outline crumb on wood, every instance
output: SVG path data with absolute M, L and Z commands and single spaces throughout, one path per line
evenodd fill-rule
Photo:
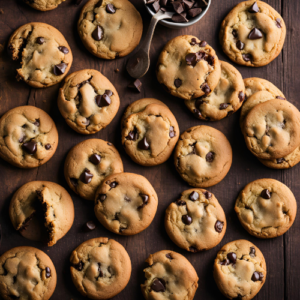
M 4 14 L 4 11 L 1 7 L 0 10 L 0 14 Z
M 117 67 L 117 69 L 115 69 L 115 72 L 118 73 L 120 71 Z

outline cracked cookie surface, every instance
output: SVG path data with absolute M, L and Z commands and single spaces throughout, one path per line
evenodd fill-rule
M 66 0 L 23 0 L 24 2 L 33 8 L 37 10 L 43 11 L 47 11 L 52 10 L 58 7 L 58 5 L 65 1 Z
M 158 203 L 157 195 L 151 183 L 144 177 L 140 175 L 131 173 L 121 173 L 117 174 L 113 174 L 106 178 L 99 187 L 96 193 L 94 211 L 99 222 L 109 230 L 115 233 L 123 235 L 134 235 L 146 229 L 151 223 L 155 216 Z
M 3 115 L 0 120 L 0 157 L 7 161 L 13 165 L 22 168 L 34 168 L 45 164 L 55 153 L 58 143 L 58 133 L 54 122 L 48 114 L 39 108 L 32 106 L 20 106 L 10 110 Z
M 296 199 L 290 189 L 282 183 L 273 179 L 260 179 L 250 183 L 242 190 L 237 199 L 235 205 L 235 210 L 242 225 L 251 235 L 261 238 L 273 238 L 284 234 L 292 225 L 296 217 L 297 207 Z
M 72 64 L 73 58 L 71 49 L 64 37 L 56 28 L 44 23 L 33 22 L 24 25 L 17 29 L 12 35 L 8 43 L 8 50 L 13 60 L 21 60 L 21 68 L 17 69 L 17 79 L 22 80 L 31 86 L 37 88 L 45 88 L 58 83 L 66 76 Z
M 244 128 L 243 132 L 247 147 L 256 157 L 263 159 L 279 159 L 289 154 L 299 146 L 300 142 L 300 114 L 297 108 L 286 100 L 277 99 L 273 99 L 257 105 L 249 112 L 244 122 Z
M 55 268 L 50 258 L 41 250 L 31 247 L 22 246 L 14 248 L 4 253 L 0 258 L 0 296 L 2 296 L 4 300 L 18 299 L 23 300 L 31 299 L 42 300 L 48 300 L 52 295 L 56 287 L 57 277 Z
M 255 297 L 262 287 L 265 282 L 267 273 L 265 260 L 263 255 L 259 249 L 252 243 L 246 240 L 236 240 L 224 245 L 218 253 L 214 263 L 214 269 L 213 273 L 216 284 L 224 296 L 230 299 L 238 299 L 249 300 Z
M 91 0 L 86 3 L 81 12 L 77 26 L 80 37 L 85 47 L 95 56 L 106 59 L 113 59 L 125 56 L 134 50 L 139 43 L 142 35 L 143 27 L 142 19 L 139 13 L 133 5 L 128 0 Z
M 213 194 L 206 190 L 202 189 L 190 189 L 183 192 L 180 198 L 173 203 L 170 204 L 166 211 L 165 218 L 165 227 L 168 234 L 172 241 L 180 247 L 186 250 L 194 253 L 199 251 L 211 249 L 220 243 L 226 231 L 227 224 L 224 212 L 218 201 Z
M 245 88 L 242 76 L 238 70 L 228 63 L 220 60 L 221 66 L 221 76 L 218 84 L 211 94 L 207 96 L 203 96 L 198 99 L 188 100 L 185 101 L 185 104 L 192 113 L 198 118 L 204 120 L 211 121 L 215 121 L 220 120 L 230 115 L 235 112 L 240 108 L 243 103 L 245 96 Z
M 179 140 L 175 149 L 174 158 L 175 167 L 182 178 L 190 185 L 196 187 L 201 187 L 203 188 L 213 186 L 222 180 L 228 174 L 232 161 L 232 149 L 229 142 L 223 133 L 209 126 L 203 125 L 192 127 L 181 134 Z
M 205 95 L 209 95 L 214 90 L 218 83 L 221 75 L 221 69 L 219 60 L 213 48 L 208 45 L 206 41 L 201 41 L 196 37 L 188 35 L 183 35 L 174 38 L 166 44 L 158 59 L 156 75 L 158 80 L 166 89 L 170 93 L 174 96 L 187 100 L 198 98 Z
M 79 292 L 84 296 L 93 299 L 110 299 L 122 291 L 126 286 L 129 281 L 131 274 L 131 261 L 129 256 L 123 246 L 114 240 L 106 238 L 100 237 L 85 241 L 72 252 L 70 259 L 70 269 L 73 282 Z
M 65 84 L 59 89 L 58 104 L 60 112 L 69 126 L 76 131 L 83 134 L 93 134 L 105 128 L 114 118 L 119 108 L 120 100 L 117 91 L 110 81 L 98 71 L 89 69 L 85 69 L 71 74 L 65 79 Z
M 15 229 L 24 237 L 36 241 L 42 241 L 48 244 L 48 246 L 52 246 L 70 230 L 74 220 L 74 207 L 72 199 L 66 190 L 61 186 L 53 182 L 41 181 L 32 181 L 19 188 L 14 194 L 10 203 L 9 213 L 11 221 Z
M 177 299 L 192 300 L 198 287 L 198 277 L 194 268 L 186 258 L 180 254 L 172 251 L 163 250 L 150 255 L 146 261 L 149 266 L 144 271 L 146 279 L 145 283 L 140 285 L 145 299 L 150 300 L 175 300 Z
M 94 201 L 96 190 L 106 177 L 114 173 L 118 173 L 123 172 L 123 164 L 120 156 L 116 148 L 109 142 L 99 139 L 88 139 L 74 146 L 69 152 L 65 161 L 64 170 L 64 174 L 67 182 L 70 188 L 84 199 Z
M 286 32 L 286 27 L 284 21 L 278 12 L 265 2 L 251 0 L 239 3 L 226 17 L 222 23 L 220 33 L 220 40 L 223 50 L 228 57 L 235 62 L 242 65 L 257 67 L 266 65 L 276 58 L 281 51 L 285 40 Z
M 179 129 L 177 121 L 172 113 L 166 105 L 157 99 L 149 98 L 145 98 L 133 102 L 126 110 L 122 120 L 122 144 L 127 154 L 137 163 L 144 166 L 152 166 L 160 164 L 166 161 L 170 157 L 179 137 Z

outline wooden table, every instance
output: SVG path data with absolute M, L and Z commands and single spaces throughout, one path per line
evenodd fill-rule
M 144 281 L 143 270 L 145 266 L 144 261 L 150 254 L 163 249 L 174 250 L 184 255 L 194 265 L 199 277 L 199 286 L 195 299 L 225 299 L 218 290 L 212 275 L 213 262 L 217 252 L 225 243 L 238 239 L 247 239 L 259 247 L 266 258 L 268 272 L 266 282 L 256 299 L 272 300 L 283 299 L 295 300 L 300 298 L 300 250 L 300 216 L 297 217 L 293 226 L 284 236 L 269 240 L 260 240 L 249 235 L 241 226 L 234 211 L 235 200 L 240 190 L 249 182 L 259 178 L 269 177 L 283 182 L 292 190 L 296 197 L 300 197 L 300 164 L 289 170 L 274 170 L 266 168 L 247 150 L 239 126 L 239 112 L 219 122 L 209 123 L 201 122 L 192 116 L 181 100 L 167 94 L 158 83 L 155 76 L 155 66 L 158 56 L 164 45 L 169 39 L 182 34 L 191 34 L 207 41 L 216 51 L 219 59 L 229 61 L 222 51 L 218 39 L 219 28 L 222 20 L 239 0 L 212 0 L 212 4 L 208 12 L 200 22 L 189 28 L 181 30 L 172 30 L 159 25 L 156 30 L 151 49 L 152 65 L 147 75 L 142 79 L 143 85 L 141 93 L 137 93 L 128 89 L 127 85 L 131 80 L 125 70 L 127 58 L 110 61 L 101 60 L 91 55 L 84 47 L 76 31 L 76 26 L 80 10 L 85 0 L 78 7 L 73 0 L 68 0 L 56 9 L 45 13 L 36 11 L 18 0 L 0 0 L 0 6 L 4 13 L 0 15 L 0 44 L 5 44 L 13 31 L 23 24 L 34 21 L 48 23 L 60 30 L 70 44 L 74 57 L 71 72 L 87 68 L 99 70 L 112 81 L 120 95 L 121 105 L 117 115 L 109 126 L 97 134 L 90 136 L 79 135 L 67 125 L 59 112 L 56 104 L 59 85 L 44 89 L 34 89 L 15 79 L 15 70 L 19 65 L 12 62 L 5 51 L 0 58 L 0 115 L 13 108 L 22 105 L 34 105 L 48 112 L 57 125 L 60 141 L 54 157 L 47 163 L 39 168 L 24 170 L 13 167 L 0 159 L 0 220 L 3 231 L 3 236 L 0 254 L 13 247 L 24 245 L 33 246 L 45 251 L 52 259 L 56 267 L 58 275 L 58 282 L 52 300 L 83 299 L 73 285 L 69 272 L 69 259 L 71 251 L 85 240 L 96 237 L 105 236 L 115 239 L 126 248 L 131 258 L 133 270 L 130 282 L 123 292 L 113 299 L 143 299 L 139 286 Z M 176 172 L 172 158 L 162 165 L 154 167 L 143 167 L 136 164 L 127 156 L 121 145 L 120 126 L 121 117 L 127 105 L 142 97 L 154 97 L 166 103 L 177 118 L 181 131 L 199 124 L 208 124 L 222 131 L 228 137 L 233 149 L 233 164 L 229 173 L 223 181 L 209 190 L 214 193 L 225 211 L 228 223 L 227 232 L 220 245 L 206 252 L 194 254 L 188 253 L 172 243 L 164 229 L 164 212 L 170 202 L 175 200 L 181 192 L 189 187 Z M 123 160 L 125 171 L 144 175 L 153 185 L 157 192 L 159 200 L 158 210 L 155 219 L 149 228 L 138 235 L 129 237 L 115 235 L 102 227 L 97 221 L 97 229 L 89 233 L 83 232 L 83 225 L 90 220 L 95 220 L 92 203 L 82 199 L 69 190 L 63 175 L 63 167 L 66 156 L 71 147 L 88 138 L 100 138 L 112 142 L 119 150 Z M 65 187 L 71 194 L 75 207 L 75 222 L 68 234 L 54 246 L 49 248 L 37 243 L 25 239 L 14 230 L 8 215 L 8 208 L 13 193 L 23 184 L 35 180 L 46 180 L 56 182 Z M 299 74 L 300 64 L 299 45 L 300 35 L 300 0 L 269 0 L 268 3 L 281 13 L 287 25 L 287 35 L 283 51 L 276 60 L 263 68 L 248 68 L 235 65 L 244 77 L 260 77 L 269 80 L 282 90 L 288 100 L 299 108 L 300 80 Z M 150 18 L 141 0 L 131 0 L 143 16 L 145 30 L 149 24 Z M 116 68 L 120 69 L 119 73 L 114 72 Z

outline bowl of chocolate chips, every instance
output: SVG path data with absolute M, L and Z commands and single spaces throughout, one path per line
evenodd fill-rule
M 192 25 L 196 23 L 205 15 L 209 8 L 211 0 L 145 0 L 146 7 L 148 11 L 152 16 L 159 12 L 169 12 L 173 13 L 173 17 L 167 20 L 162 20 L 158 22 L 167 27 L 174 29 L 178 29 L 187 27 Z

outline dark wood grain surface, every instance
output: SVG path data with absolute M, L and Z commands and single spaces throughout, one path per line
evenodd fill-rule
M 295 300 L 300 299 L 300 261 L 299 257 L 300 237 L 300 216 L 296 217 L 295 223 L 285 235 L 271 240 L 260 240 L 249 235 L 241 226 L 234 211 L 235 200 L 240 190 L 249 182 L 259 178 L 273 178 L 283 182 L 292 190 L 296 197 L 300 198 L 300 164 L 289 170 L 272 170 L 265 167 L 247 150 L 238 124 L 239 112 L 224 120 L 207 124 L 222 131 L 228 137 L 233 149 L 233 164 L 229 173 L 223 181 L 209 190 L 214 193 L 225 211 L 228 223 L 227 232 L 221 244 L 209 251 L 195 254 L 188 253 L 171 242 L 164 229 L 164 212 L 169 203 L 177 198 L 181 192 L 189 187 L 176 172 L 172 158 L 162 165 L 154 167 L 143 167 L 136 164 L 128 157 L 122 148 L 120 140 L 120 119 L 127 105 L 143 97 L 154 97 L 166 103 L 177 118 L 181 132 L 192 126 L 205 123 L 194 118 L 186 108 L 183 101 L 167 94 L 158 83 L 155 76 L 155 64 L 162 48 L 169 39 L 182 34 L 191 34 L 207 41 L 216 51 L 221 60 L 229 61 L 222 51 L 218 39 L 219 28 L 222 20 L 239 0 L 213 0 L 209 11 L 201 21 L 193 26 L 182 30 L 172 30 L 159 25 L 156 30 L 151 48 L 152 65 L 147 75 L 142 80 L 143 86 L 140 94 L 127 89 L 130 79 L 125 70 L 127 58 L 105 61 L 92 56 L 83 46 L 75 28 L 80 10 L 85 0 L 78 7 L 73 0 L 68 0 L 53 11 L 43 13 L 36 11 L 18 0 L 0 0 L 0 7 L 4 10 L 0 17 L 0 43 L 5 46 L 9 37 L 16 28 L 31 21 L 48 23 L 60 30 L 70 44 L 74 57 L 71 72 L 87 68 L 99 70 L 114 84 L 120 95 L 121 105 L 117 115 L 107 128 L 92 136 L 83 136 L 70 129 L 59 113 L 56 102 L 59 85 L 44 89 L 34 89 L 15 79 L 17 64 L 12 62 L 5 51 L 0 57 L 0 115 L 15 107 L 28 104 L 36 106 L 48 112 L 58 127 L 60 141 L 55 155 L 48 163 L 36 169 L 24 170 L 13 167 L 0 159 L 0 221 L 3 232 L 0 254 L 13 247 L 24 245 L 33 246 L 45 251 L 52 259 L 56 267 L 58 275 L 57 287 L 52 299 L 83 299 L 72 284 L 69 272 L 69 257 L 72 250 L 85 240 L 96 237 L 103 236 L 115 239 L 125 247 L 131 257 L 133 269 L 131 279 L 125 290 L 113 299 L 143 299 L 139 286 L 144 280 L 143 271 L 144 261 L 150 254 L 163 249 L 174 250 L 184 255 L 194 265 L 199 277 L 199 286 L 195 299 L 223 299 L 214 282 L 212 274 L 213 262 L 217 252 L 224 244 L 236 239 L 247 239 L 259 247 L 265 256 L 268 272 L 266 282 L 256 299 L 272 300 L 276 299 Z M 92 203 L 85 201 L 69 190 L 63 175 L 63 164 L 68 151 L 77 143 L 86 139 L 95 137 L 110 141 L 118 148 L 123 159 L 125 171 L 144 175 L 152 184 L 157 192 L 159 200 L 158 211 L 152 224 L 147 230 L 135 236 L 128 237 L 115 235 L 104 228 L 97 222 L 97 229 L 89 233 L 83 231 L 83 225 L 90 220 L 95 220 Z M 34 180 L 46 180 L 58 183 L 66 188 L 72 196 L 75 207 L 75 220 L 73 226 L 67 235 L 54 246 L 49 248 L 42 245 L 25 239 L 14 230 L 8 216 L 8 207 L 13 193 L 23 184 Z M 267 0 L 283 17 L 287 26 L 287 36 L 282 53 L 268 66 L 256 69 L 236 66 L 244 77 L 259 77 L 269 80 L 282 90 L 288 100 L 300 108 L 300 58 L 298 45 L 300 36 L 300 0 Z M 150 18 L 141 0 L 131 0 L 143 16 L 145 34 Z M 121 69 L 119 73 L 113 72 L 117 68 Z

